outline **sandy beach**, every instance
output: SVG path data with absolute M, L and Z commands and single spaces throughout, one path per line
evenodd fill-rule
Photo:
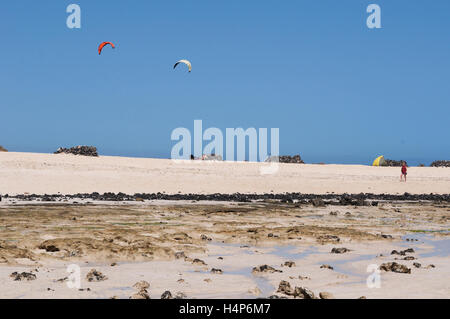
M 334 201 L 293 200 L 286 202 L 278 200 L 258 200 L 247 202 L 215 202 L 191 200 L 168 201 L 136 199 L 110 202 L 60 196 L 56 200 L 46 201 L 44 196 L 23 200 L 18 194 L 70 194 L 94 192 L 123 192 L 129 194 L 140 192 L 153 192 L 210 194 L 302 192 L 310 194 L 345 193 L 404 194 L 448 194 L 450 187 L 450 168 L 409 168 L 408 183 L 399 183 L 399 169 L 356 165 L 309 165 L 281 164 L 278 173 L 271 175 L 260 175 L 258 163 L 189 162 L 180 164 L 168 160 L 109 157 L 90 158 L 65 155 L 14 153 L 0 153 L 0 192 L 3 196 L 0 208 L 0 298 L 142 298 L 136 284 L 145 280 L 145 297 L 160 298 L 168 290 L 174 298 L 306 298 L 304 291 L 312 292 L 313 297 L 354 298 L 450 298 L 450 202 L 437 200 L 369 200 L 350 204 Z M 80 286 L 70 288 L 68 266 L 79 268 Z M 373 264 L 377 270 L 380 287 L 371 287 L 366 281 L 374 273 Z M 88 274 L 94 269 L 97 275 L 93 277 Z
M 97 158 L 60 154 L 0 153 L 0 194 L 21 194 L 25 193 L 36 194 L 69 194 L 99 192 L 122 192 L 128 194 L 165 192 L 169 194 L 182 193 L 208 194 L 215 193 L 273 193 L 296 192 L 311 194 L 340 193 L 373 193 L 402 194 L 406 192 L 413 194 L 441 194 L 450 192 L 450 168 L 417 167 L 409 168 L 408 183 L 399 183 L 400 168 L 392 167 L 375 167 L 359 165 L 346 165 L 280 164 L 277 172 L 273 174 L 261 175 L 261 168 L 270 164 L 242 162 L 176 161 L 165 159 L 154 159 L 101 156 Z

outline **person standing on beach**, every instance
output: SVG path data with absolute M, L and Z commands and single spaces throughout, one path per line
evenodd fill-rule
M 401 176 L 400 180 L 401 182 L 404 176 L 405 183 L 406 181 L 407 171 L 407 167 L 406 162 L 404 162 L 402 163 L 401 172 Z

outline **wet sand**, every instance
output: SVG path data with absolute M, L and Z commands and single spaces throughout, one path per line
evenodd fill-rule
M 450 207 L 449 203 L 417 202 L 381 202 L 376 206 L 333 206 L 315 207 L 311 204 L 271 202 L 263 201 L 247 203 L 176 201 L 148 201 L 129 203 L 62 203 L 31 203 L 6 198 L 0 207 L 0 298 L 128 298 L 138 291 L 132 286 L 137 282 L 144 280 L 150 283 L 149 294 L 151 298 L 159 298 L 167 289 L 174 295 L 179 292 L 190 298 L 251 298 L 276 296 L 293 298 L 277 291 L 280 280 L 288 281 L 292 287 L 308 287 L 317 297 L 321 291 L 331 293 L 338 298 L 450 298 Z M 388 262 L 396 262 L 410 269 L 410 273 L 381 272 L 381 288 L 368 288 L 366 281 L 371 272 L 366 272 L 369 265 L 380 265 Z M 65 281 L 56 281 L 68 276 L 67 266 L 72 264 L 81 266 L 81 290 L 68 287 Z M 88 282 L 85 275 L 93 268 L 107 276 L 106 281 Z M 11 273 L 23 271 L 35 274 L 37 279 L 17 281 L 10 277 Z M 253 273 L 251 269 L 261 265 L 268 265 L 282 272 L 266 273 Z M 411 247 L 415 252 L 392 256 L 391 250 L 401 251 Z M 351 250 L 341 254 L 331 253 L 332 248 L 343 248 Z M 284 266 L 287 261 L 296 262 L 292 267 Z M 222 274 L 210 272 L 213 268 L 222 270 Z M 325 263 L 334 269 L 321 268 Z M 421 263 L 420 269 L 412 263 Z

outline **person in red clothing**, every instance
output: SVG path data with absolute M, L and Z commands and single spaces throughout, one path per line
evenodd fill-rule
M 405 183 L 406 181 L 407 171 L 407 167 L 406 162 L 404 162 L 402 163 L 401 172 L 401 176 L 400 180 L 401 182 L 404 176 Z

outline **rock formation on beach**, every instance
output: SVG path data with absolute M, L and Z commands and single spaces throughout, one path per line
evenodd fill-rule
M 436 161 L 432 162 L 430 166 L 433 167 L 450 167 L 450 160 L 438 160 L 440 161 Z
M 302 160 L 300 155 L 295 155 L 293 156 L 271 156 L 265 160 L 267 161 L 265 162 L 276 162 L 278 157 L 278 162 L 283 163 L 289 163 L 300 164 L 304 164 L 304 161 Z
M 385 165 L 382 166 L 397 167 L 401 167 L 403 162 L 407 163 L 405 162 L 407 161 L 402 160 L 396 161 L 398 160 L 395 160 L 385 159 Z
M 77 155 L 88 156 L 98 157 L 97 148 L 92 146 L 78 146 L 67 149 L 68 148 L 58 148 L 58 150 L 53 154 L 61 154 L 61 153 Z
M 0 145 L 0 152 L 8 152 L 8 150 L 7 150 L 3 147 Z

